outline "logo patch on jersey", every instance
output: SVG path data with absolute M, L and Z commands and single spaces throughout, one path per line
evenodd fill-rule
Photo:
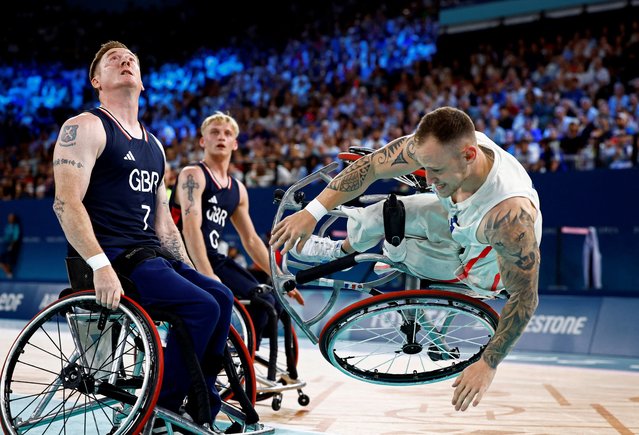
M 208 201 L 209 203 L 218 204 L 218 202 L 216 198 L 216 196 L 212 196 Z
M 454 226 L 458 224 L 458 218 L 456 214 L 453 218 L 451 218 L 449 222 L 450 222 L 450 230 L 451 234 L 454 230 L 455 228 L 456 227 Z
M 124 160 L 134 161 L 136 160 L 131 151 L 130 151 L 124 156 Z

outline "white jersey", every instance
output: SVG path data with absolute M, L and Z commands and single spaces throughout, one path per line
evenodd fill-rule
M 511 197 L 524 197 L 530 199 L 537 210 L 535 225 L 535 234 L 538 244 L 541 240 L 541 216 L 538 196 L 526 171 L 514 157 L 502 149 L 482 133 L 476 131 L 478 146 L 491 151 L 494 156 L 494 162 L 486 180 L 475 193 L 463 201 L 454 204 L 451 198 L 439 198 L 432 194 L 418 194 L 401 198 L 406 210 L 406 256 L 403 263 L 413 275 L 422 278 L 453 283 L 462 282 L 476 292 L 489 296 L 504 289 L 501 281 L 495 253 L 489 245 L 477 241 L 477 230 L 486 213 L 499 203 Z M 363 208 L 343 209 L 349 217 L 347 227 L 349 240 L 354 249 L 363 252 L 373 247 L 384 237 L 383 228 L 382 202 Z
M 503 289 L 494 250 L 486 244 L 478 241 L 477 234 L 480 224 L 487 213 L 498 204 L 507 199 L 514 197 L 524 197 L 529 199 L 537 210 L 537 214 L 535 222 L 535 235 L 538 245 L 541 241 L 542 227 L 542 220 L 538 195 L 532 185 L 532 181 L 522 165 L 510 154 L 497 145 L 482 133 L 476 132 L 477 143 L 480 147 L 490 150 L 494 156 L 493 165 L 485 181 L 476 192 L 466 199 L 455 204 L 450 197 L 440 199 L 447 212 L 452 238 L 465 249 L 460 258 L 464 267 L 458 271 L 458 278 L 474 289 L 480 289 L 494 291 Z

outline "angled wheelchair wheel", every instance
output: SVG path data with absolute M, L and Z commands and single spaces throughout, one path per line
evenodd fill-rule
M 401 384 L 406 385 L 423 384 L 443 380 L 454 376 L 480 358 L 481 353 L 497 327 L 499 315 L 485 303 L 471 297 L 447 291 L 429 290 L 411 290 L 373 296 L 345 308 L 330 319 L 320 334 L 320 349 L 323 355 L 330 363 L 349 376 L 372 383 L 391 385 Z
M 233 365 L 228 365 L 226 369 L 221 371 L 217 377 L 216 383 L 221 399 L 227 401 L 238 397 L 235 391 L 231 377 L 235 377 L 252 405 L 256 403 L 256 377 L 253 366 L 253 359 L 240 335 L 233 326 L 231 327 L 227 341 L 227 347 L 228 353 L 225 355 L 231 359 Z M 231 369 L 235 373 L 228 373 Z
M 94 292 L 81 292 L 59 300 L 38 313 L 24 328 L 9 351 L 2 373 L 0 388 L 2 425 L 5 433 L 16 434 L 55 434 L 66 433 L 127 434 L 138 433 L 152 414 L 160 391 L 163 367 L 160 340 L 152 321 L 141 307 L 127 297 L 123 297 L 117 310 L 107 311 L 96 304 Z
M 256 348 L 255 339 L 256 335 L 250 315 L 244 305 L 235 297 L 231 318 L 231 324 L 244 342 L 250 354 L 251 358 L 253 358 L 255 354 L 255 346 Z

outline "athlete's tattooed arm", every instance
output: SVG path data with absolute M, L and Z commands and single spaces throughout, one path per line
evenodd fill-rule
M 328 210 L 332 209 L 353 199 L 364 193 L 368 186 L 376 180 L 408 174 L 420 168 L 419 164 L 415 158 L 415 143 L 413 135 L 408 135 L 392 141 L 382 148 L 355 161 L 335 177 L 316 199 Z M 303 210 L 284 219 L 273 228 L 270 243 L 274 250 L 282 246 L 282 254 L 287 252 L 300 240 L 297 247 L 302 247 L 311 234 L 316 222 L 314 217 L 307 211 Z
M 536 211 L 528 199 L 520 198 L 512 198 L 501 203 L 485 217 L 483 227 L 485 237 L 496 252 L 502 281 L 510 296 L 501 313 L 499 325 L 493 337 L 484 351 L 483 358 L 488 365 L 494 368 L 504 359 L 523 332 L 536 309 L 538 302 L 538 280 L 540 260 L 540 254 L 534 231 Z
M 95 236 L 90 217 L 83 203 L 83 199 L 90 183 L 92 170 L 106 143 L 106 134 L 99 118 L 88 113 L 84 113 L 68 120 L 62 127 L 54 150 L 52 163 L 55 182 L 55 199 L 53 208 L 68 241 L 85 260 L 104 252 Z M 93 282 L 97 303 L 112 310 L 118 306 L 123 289 L 114 269 L 108 265 L 93 271 Z
M 207 207 L 214 207 L 216 206 L 203 200 L 206 184 L 206 179 L 203 172 L 199 166 L 187 166 L 180 172 L 177 182 L 178 188 L 175 193 L 177 200 L 181 207 L 182 235 L 186 250 L 196 269 L 202 274 L 220 280 L 215 274 L 208 258 L 207 249 L 208 244 L 217 244 L 217 239 L 213 238 L 205 237 L 202 231 L 202 224 Z
M 186 251 L 180 234 L 173 220 L 169 207 L 169 203 L 164 182 L 162 181 L 158 187 L 155 226 L 155 230 L 162 247 L 166 249 L 177 259 L 189 265 L 189 266 L 194 267 Z
M 184 202 L 181 207 L 184 209 L 185 215 L 189 215 L 191 212 L 195 205 L 194 196 L 194 190 L 199 188 L 199 184 L 194 180 L 194 176 L 191 174 L 187 174 L 187 180 L 181 184 L 180 189 L 182 189 L 184 194 L 181 198 L 184 198 Z
M 528 199 L 519 197 L 505 200 L 490 211 L 481 223 L 477 235 L 479 241 L 487 241 L 496 252 L 501 278 L 511 297 L 502 309 L 500 321 L 493 337 L 485 348 L 481 359 L 465 368 L 452 384 L 454 390 L 452 403 L 456 410 L 465 411 L 470 405 L 477 406 L 491 384 L 496 372 L 496 367 L 506 356 L 522 333 L 537 307 L 538 299 L 537 291 L 539 264 L 539 251 L 534 232 L 534 222 L 537 212 Z
M 53 161 L 53 166 L 66 165 L 68 165 L 72 167 L 76 167 L 79 169 L 83 168 L 84 166 L 81 161 L 77 161 L 74 159 L 58 158 L 54 160 Z
M 394 140 L 382 148 L 355 161 L 334 178 L 327 189 L 340 192 L 360 194 L 375 180 L 407 174 L 419 168 L 419 165 L 415 158 L 415 145 L 413 136 L 409 135 Z

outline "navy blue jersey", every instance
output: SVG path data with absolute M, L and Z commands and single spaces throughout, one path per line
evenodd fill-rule
M 92 172 L 89 186 L 83 201 L 89 215 L 98 242 L 104 248 L 126 248 L 134 246 L 161 246 L 154 228 L 155 223 L 157 191 L 163 179 L 165 159 L 164 153 L 158 140 L 147 132 L 142 125 L 143 139 L 133 138 L 107 110 L 101 107 L 88 111 L 102 120 L 106 135 L 106 146 L 96 162 Z
M 218 182 L 208 167 L 204 162 L 196 163 L 204 173 L 206 183 L 202 197 L 202 219 L 201 230 L 203 234 L 208 255 L 217 253 L 219 240 L 222 235 L 226 225 L 230 222 L 230 218 L 235 211 L 239 203 L 240 194 L 238 181 L 228 175 L 223 186 Z M 181 232 L 182 228 L 181 207 L 175 202 L 176 192 L 171 195 L 170 203 L 172 215 L 176 224 Z

